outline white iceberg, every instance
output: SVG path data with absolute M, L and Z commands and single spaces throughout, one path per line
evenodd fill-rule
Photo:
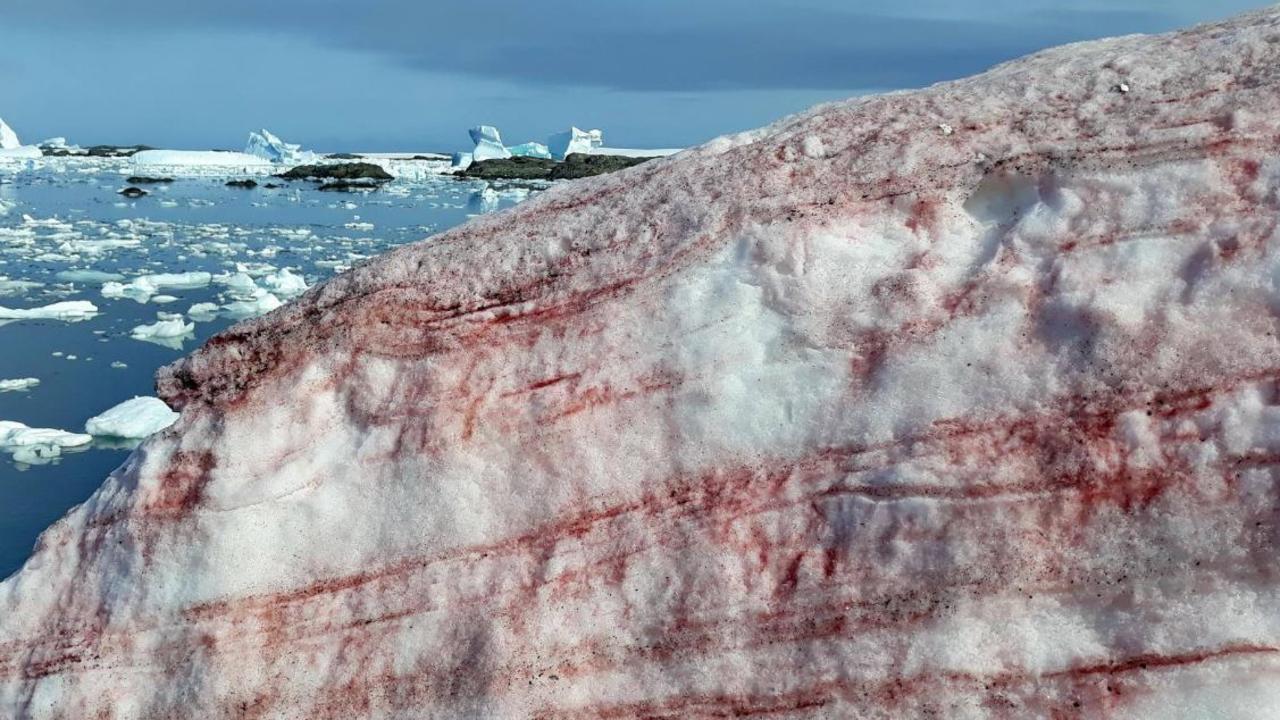
M 291 298 L 300 295 L 306 291 L 308 286 L 304 278 L 287 268 L 283 268 L 262 278 L 262 284 L 275 295 L 282 298 Z
M 188 309 L 187 316 L 196 321 L 207 322 L 216 319 L 220 309 L 217 304 L 209 302 L 202 302 L 194 304 Z
M 589 154 L 603 145 L 603 132 L 598 129 L 587 131 L 572 126 L 569 130 L 552 135 L 547 140 L 546 145 L 554 159 L 563 160 L 570 154 L 579 153 Z
M 0 379 L 0 393 L 7 392 L 11 392 L 26 391 L 38 385 L 41 381 L 37 378 L 17 378 L 15 379 Z
M 0 149 L 11 150 L 21 147 L 21 143 L 15 131 L 0 118 Z
M 192 336 L 194 332 L 195 324 L 184 322 L 182 315 L 172 315 L 165 312 L 158 321 L 151 324 L 135 326 L 130 332 L 133 339 L 149 342 L 174 349 L 181 349 L 184 340 Z
M 170 426 L 178 419 L 179 413 L 173 411 L 160 399 L 153 397 L 133 397 L 86 421 L 85 432 L 96 437 L 105 437 L 139 439 L 145 438 Z
M 492 126 L 482 125 L 469 129 L 469 134 L 475 145 L 472 155 L 472 160 L 476 162 L 494 159 L 503 159 L 510 158 L 511 154 L 502 143 L 498 129 Z
M 456 169 L 464 169 L 470 166 L 473 161 L 473 157 L 472 153 L 455 152 L 452 156 L 451 163 L 451 168 Z
M 297 144 L 287 143 L 267 130 L 263 129 L 257 132 L 251 132 L 245 148 L 245 154 L 255 156 L 274 163 L 296 163 L 309 162 L 315 159 L 315 154 L 301 151 L 301 146 Z
M 257 288 L 253 293 L 244 299 L 234 301 L 223 306 L 227 314 L 234 319 L 244 319 L 263 315 L 282 306 L 283 302 L 273 294 L 261 288 Z
M 512 156 L 551 159 L 552 155 L 547 145 L 535 142 L 529 142 L 510 147 L 509 146 L 508 150 Z
M 64 301 L 36 308 L 22 309 L 9 308 L 0 306 L 0 321 L 29 320 L 41 320 L 46 319 L 73 322 L 89 319 L 98 313 L 98 308 L 90 301 Z

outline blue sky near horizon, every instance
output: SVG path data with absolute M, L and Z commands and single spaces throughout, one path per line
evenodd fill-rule
M 79 144 L 142 142 L 165 147 L 240 149 L 249 130 L 264 126 L 293 142 L 321 150 L 448 150 L 468 148 L 465 129 L 480 122 L 499 126 L 508 144 L 539 138 L 570 125 L 604 128 L 608 144 L 620 146 L 682 146 L 763 124 L 818 102 L 883 90 L 917 87 L 978 72 L 991 65 L 1055 44 L 1120 34 L 1164 31 L 1268 5 L 1254 0 L 919 0 L 907 3 L 884 0 L 546 0 L 428 1 L 420 0 L 185 0 L 135 0 L 117 4 L 94 0 L 7 0 L 0 12 L 0 113 L 29 143 L 60 134 Z

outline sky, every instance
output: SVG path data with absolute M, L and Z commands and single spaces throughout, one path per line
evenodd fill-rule
M 1053 45 L 1120 34 L 1161 32 L 1267 5 L 1255 0 L 524 0 L 131 0 L 4 0 L 0 7 L 0 114 L 28 143 L 59 135 L 81 145 L 146 143 L 158 147 L 240 149 L 249 131 L 263 126 L 292 142 L 322 151 L 469 150 L 466 128 L 481 123 L 499 126 L 508 145 L 538 139 L 571 126 L 604 129 L 606 144 L 621 147 L 681 147 L 758 126 L 820 102 L 879 91 L 918 87 L 979 72 L 992 65 Z

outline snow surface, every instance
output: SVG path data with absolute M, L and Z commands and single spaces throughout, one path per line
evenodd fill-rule
M 519 718 L 1273 718 L 1280 693 L 1280 345 L 1273 320 L 1280 301 L 1279 9 L 1191 32 L 1070 45 L 926 90 L 844 101 L 618 173 L 557 186 L 516 207 L 354 266 L 268 316 L 237 325 L 158 377 L 158 395 L 182 414 L 171 430 L 151 437 L 85 502 L 48 530 L 25 568 L 0 586 L 0 717 Z
M 178 419 L 178 413 L 174 412 L 160 399 L 153 397 L 133 397 L 86 421 L 85 432 L 96 437 L 106 437 L 136 439 L 146 438 L 172 425 Z

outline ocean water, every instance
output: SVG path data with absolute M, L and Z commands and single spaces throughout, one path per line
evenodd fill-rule
M 24 392 L 0 392 L 0 419 L 82 433 L 86 419 L 134 396 L 154 394 L 153 373 L 236 321 L 236 314 L 222 308 L 215 317 L 196 321 L 189 336 L 167 339 L 163 344 L 135 339 L 131 329 L 158 321 L 158 313 L 185 314 L 196 302 L 228 306 L 247 297 L 230 278 L 242 272 L 264 285 L 266 277 L 286 267 L 313 284 L 396 245 L 422 240 L 478 214 L 514 205 L 529 194 L 526 188 L 497 189 L 436 174 L 444 168 L 424 162 L 379 191 L 367 193 L 320 192 L 309 182 L 249 190 L 225 187 L 226 176 L 180 177 L 168 185 L 145 185 L 150 195 L 131 201 L 117 194 L 131 170 L 127 160 L 61 159 L 20 167 L 0 167 L 0 307 L 31 308 L 69 300 L 89 300 L 100 313 L 82 322 L 20 321 L 0 325 L 0 378 L 38 378 L 40 384 Z M 21 567 L 41 531 L 90 494 L 132 449 L 128 441 L 97 439 L 93 445 L 29 464 L 0 452 L 0 579 Z M 101 279 L 85 282 L 71 272 L 94 271 L 122 276 L 121 282 L 156 273 L 209 272 L 216 278 L 206 286 L 160 289 L 159 293 L 176 299 L 104 297 Z

